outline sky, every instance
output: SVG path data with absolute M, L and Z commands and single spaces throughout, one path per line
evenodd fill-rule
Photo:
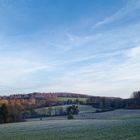
M 71 92 L 99 96 L 112 96 L 126 98 L 130 97 L 133 91 L 140 90 L 140 11 L 140 0 L 0 0 L 0 95 L 18 94 L 22 93 L 39 92 Z

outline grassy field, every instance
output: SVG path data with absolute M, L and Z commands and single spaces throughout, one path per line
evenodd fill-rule
M 111 119 L 109 120 L 114 119 L 112 120 L 116 119 L 118 120 L 119 119 L 127 119 L 136 118 L 140 118 L 140 110 L 128 110 L 121 109 L 112 111 L 97 113 L 91 112 L 87 112 L 80 114 L 75 117 L 77 119 L 107 119 L 105 120 Z
M 130 114 L 125 118 L 123 114 L 125 113 L 116 112 L 111 112 L 113 117 L 114 113 L 118 114 L 118 119 L 115 117 L 111 119 L 96 119 L 76 120 L 52 120 L 32 121 L 20 123 L 14 123 L 10 124 L 0 125 L 0 140 L 140 140 L 140 111 Z
M 78 105 L 78 106 L 80 113 L 87 112 L 95 112 L 96 110 L 96 109 L 89 105 Z M 51 107 L 52 112 L 56 110 L 59 110 L 61 108 L 64 110 L 62 111 L 66 111 L 66 109 L 68 106 L 72 106 L 70 105 L 64 105 L 60 106 L 55 106 Z M 46 112 L 46 115 L 49 109 L 48 107 L 42 107 L 44 108 L 39 108 L 34 111 L 38 112 L 40 114 L 44 114 L 42 113 Z
M 85 101 L 89 98 L 79 98 L 67 97 L 58 97 L 58 100 L 61 101 L 65 101 L 69 100 L 76 101 L 78 99 L 80 101 L 87 102 Z

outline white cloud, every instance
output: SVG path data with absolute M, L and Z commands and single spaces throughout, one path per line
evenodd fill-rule
M 45 84 L 49 86 L 46 88 L 41 88 L 48 91 L 67 91 L 72 92 L 87 93 L 93 95 L 101 95 L 112 96 L 129 97 L 131 93 L 135 90 L 139 89 L 140 75 L 139 73 L 140 69 L 140 63 L 139 58 L 132 59 L 132 58 L 127 57 L 126 52 L 131 52 L 132 50 L 131 48 L 129 49 L 117 52 L 113 52 L 112 56 L 111 57 L 113 57 L 113 60 L 110 60 L 110 57 L 111 54 L 106 56 L 106 53 L 104 56 L 102 53 L 102 57 L 106 59 L 97 63 L 95 63 L 79 67 L 75 70 L 65 72 L 63 75 L 51 79 L 54 79 L 50 82 Z M 124 60 L 122 59 L 119 60 L 119 63 L 115 61 L 119 58 L 114 56 L 119 55 L 125 58 Z M 98 55 L 95 57 L 99 57 Z
M 139 57 L 140 59 L 140 46 L 138 46 L 133 48 L 132 48 L 129 53 L 128 56 L 132 58 L 136 58 Z

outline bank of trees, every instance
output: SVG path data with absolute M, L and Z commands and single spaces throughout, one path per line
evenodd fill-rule
M 115 98 L 103 97 L 92 97 L 87 99 L 87 104 L 89 104 L 96 108 L 109 109 L 118 109 L 123 107 L 123 99 L 119 98 Z
M 23 121 L 22 116 L 22 111 L 20 107 L 11 105 L 2 104 L 0 107 L 0 123 L 4 123 L 15 122 Z
M 87 104 L 89 104 L 96 108 L 100 108 L 105 110 L 105 109 L 109 110 L 114 109 L 126 108 L 127 109 L 140 109 L 140 91 L 136 91 L 135 93 L 134 91 L 130 98 L 126 99 L 118 98 L 102 97 L 91 97 L 87 99 Z
M 135 91 L 137 92 L 133 92 L 133 94 L 132 94 L 130 99 L 126 99 L 124 100 L 125 106 L 126 108 L 133 109 L 140 109 L 140 91 Z

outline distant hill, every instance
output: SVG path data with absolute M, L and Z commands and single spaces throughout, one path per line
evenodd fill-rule
M 34 99 L 32 98 L 37 99 L 47 99 L 60 97 L 64 97 L 77 98 L 85 98 L 94 97 L 92 96 L 87 95 L 83 94 L 73 93 L 62 92 L 48 93 L 34 92 L 33 93 L 23 94 L 15 94 L 7 96 L 0 96 L 0 99 Z

